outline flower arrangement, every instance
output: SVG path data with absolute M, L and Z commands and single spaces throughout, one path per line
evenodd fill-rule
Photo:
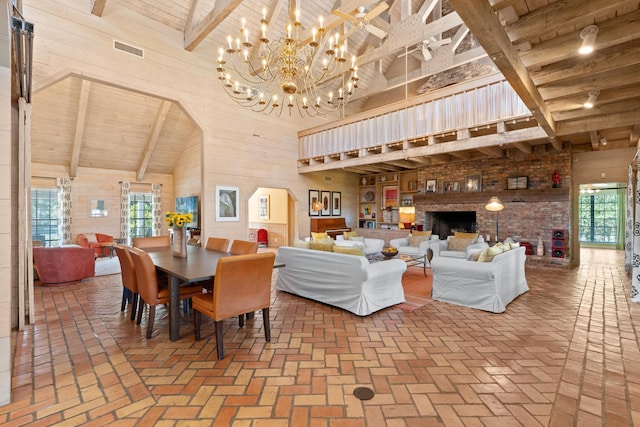
M 166 212 L 165 218 L 167 222 L 170 227 L 183 227 L 190 223 L 193 219 L 193 215 L 189 213 Z

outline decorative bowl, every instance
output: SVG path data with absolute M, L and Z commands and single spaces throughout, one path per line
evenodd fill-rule
M 398 256 L 398 250 L 395 248 L 385 248 L 381 250 L 381 254 L 387 259 L 389 259 L 395 257 L 397 254 Z

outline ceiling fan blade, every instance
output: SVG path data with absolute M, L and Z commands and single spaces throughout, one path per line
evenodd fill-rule
M 365 15 L 365 19 L 369 21 L 373 19 L 390 7 L 389 6 L 386 2 L 381 2 L 373 8 Z
M 387 36 L 387 32 L 371 24 L 370 24 L 365 27 L 367 31 L 368 31 L 375 36 L 381 39 L 383 39 Z
M 352 22 L 355 20 L 354 17 L 348 14 L 337 9 L 333 10 L 332 9 L 331 13 L 341 18 L 350 22 Z

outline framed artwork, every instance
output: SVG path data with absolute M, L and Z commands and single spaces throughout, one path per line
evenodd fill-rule
M 515 177 L 507 178 L 507 189 L 528 189 L 528 176 L 522 176 L 518 177 Z
M 238 207 L 239 197 L 239 187 L 216 186 L 216 221 L 239 221 L 239 211 Z
M 320 201 L 320 194 L 318 190 L 309 190 L 309 216 L 320 216 L 320 211 L 314 211 L 313 208 L 314 203 L 315 203 Z
M 263 196 L 259 196 L 258 200 L 259 212 L 259 218 L 262 219 L 269 219 L 269 195 L 261 195 Z
M 323 205 L 323 209 L 320 214 L 322 215 L 320 216 L 330 216 L 331 214 L 331 192 L 329 191 L 321 191 L 321 199 L 320 199 Z
M 331 212 L 333 216 L 340 216 L 341 214 L 341 192 L 332 192 L 332 197 Z
M 465 184 L 465 192 L 477 192 L 481 191 L 481 176 L 482 175 L 479 174 L 475 175 L 471 175 L 466 177 Z
M 445 181 L 443 184 L 443 193 L 458 192 L 460 192 L 460 182 L 458 181 Z
M 416 180 L 412 180 L 408 182 L 408 190 L 411 191 L 417 191 L 418 184 Z
M 106 201 L 102 200 L 93 199 L 89 201 L 89 217 L 108 217 L 108 211 L 106 208 L 105 202 Z
M 383 208 L 392 207 L 398 207 L 399 203 L 399 192 L 397 186 L 383 186 L 382 192 Z
M 437 181 L 436 179 L 427 179 L 425 182 L 425 193 L 436 193 L 438 192 Z

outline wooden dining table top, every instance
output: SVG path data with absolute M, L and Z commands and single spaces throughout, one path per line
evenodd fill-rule
M 171 247 L 151 248 L 146 248 L 145 251 L 149 254 L 157 269 L 176 277 L 184 282 L 195 282 L 209 279 L 215 276 L 218 260 L 233 255 L 229 253 L 209 250 L 198 246 L 187 245 L 187 258 L 182 258 L 173 256 Z

